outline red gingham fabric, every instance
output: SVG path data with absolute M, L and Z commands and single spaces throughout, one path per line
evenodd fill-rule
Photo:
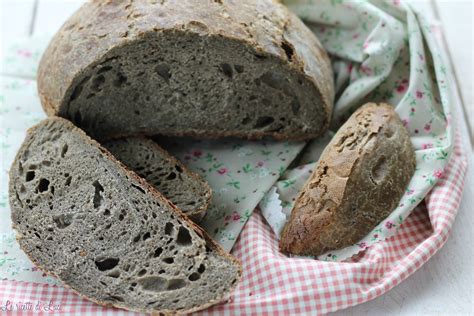
M 243 279 L 229 301 L 201 312 L 200 315 L 272 315 L 323 314 L 356 305 L 378 297 L 400 283 L 417 270 L 444 245 L 450 233 L 461 199 L 467 163 L 461 147 L 459 134 L 457 134 L 454 152 L 441 180 L 424 200 L 401 225 L 396 235 L 367 249 L 349 262 L 325 262 L 309 259 L 291 259 L 279 253 L 277 240 L 259 212 L 255 212 L 243 230 L 233 251 L 234 255 L 241 259 L 244 271 Z M 45 313 L 53 314 L 84 315 L 140 315 L 136 313 L 101 307 L 81 298 L 70 290 L 55 286 L 9 281 L 1 281 L 0 286 L 0 313 L 7 300 L 14 303 L 29 302 L 47 305 L 51 302 L 59 306 L 60 310 Z M 34 315 L 39 313 L 32 311 L 16 312 L 16 315 Z

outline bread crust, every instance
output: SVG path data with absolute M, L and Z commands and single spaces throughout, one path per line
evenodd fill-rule
M 165 0 L 152 5 L 150 1 L 140 0 L 127 4 L 123 1 L 94 1 L 84 4 L 62 27 L 52 40 L 41 60 L 38 72 L 38 90 L 44 110 L 49 115 L 60 115 L 68 105 L 71 95 L 81 76 L 90 66 L 94 65 L 112 49 L 124 46 L 151 34 L 170 31 L 174 32 L 195 33 L 204 36 L 225 38 L 253 48 L 256 54 L 266 57 L 270 56 L 290 65 L 292 69 L 304 75 L 319 91 L 324 110 L 321 115 L 325 117 L 321 132 L 327 129 L 331 115 L 334 96 L 333 76 L 329 57 L 313 33 L 293 14 L 281 4 L 274 0 L 245 0 L 237 1 L 223 0 L 219 1 L 203 0 Z M 290 135 L 280 132 L 249 132 L 229 131 L 223 133 L 219 131 L 209 131 L 205 130 L 185 132 L 187 136 L 214 137 L 234 136 L 255 139 L 268 135 L 278 139 L 309 139 L 320 135 L 304 133 L 300 135 Z M 284 48 L 291 49 L 290 58 Z M 178 135 L 175 131 L 167 134 Z
M 369 103 L 357 110 L 340 129 L 323 152 L 313 173 L 296 199 L 290 218 L 283 230 L 280 242 L 280 250 L 292 254 L 317 256 L 331 250 L 339 249 L 352 245 L 368 234 L 378 224 L 390 214 L 399 202 L 415 170 L 416 164 L 415 154 L 408 133 L 398 115 L 390 105 Z
M 225 251 L 201 228 L 192 221 L 179 209 L 168 200 L 159 192 L 147 182 L 129 169 L 96 141 L 92 139 L 84 132 L 80 129 L 74 126 L 70 121 L 57 117 L 45 119 L 51 122 L 55 121 L 65 125 L 72 130 L 73 129 L 83 137 L 86 143 L 98 148 L 108 159 L 117 164 L 117 168 L 121 169 L 129 176 L 135 180 L 140 184 L 141 188 L 145 190 L 147 194 L 151 194 L 156 199 L 169 206 L 180 219 L 184 221 L 199 235 L 206 241 L 212 250 L 216 251 L 219 255 L 228 259 L 239 267 L 238 279 L 240 280 L 242 275 L 242 266 L 239 260 Z M 150 310 L 140 309 L 130 309 L 129 307 L 119 304 L 112 304 L 96 300 L 93 298 L 85 296 L 62 281 L 59 275 L 52 271 L 47 270 L 38 262 L 32 258 L 23 246 L 21 241 L 22 236 L 12 221 L 12 227 L 16 232 L 16 238 L 21 248 L 34 264 L 44 272 L 56 278 L 62 282 L 64 286 L 71 289 L 80 296 L 101 305 L 108 307 L 113 307 L 140 312 L 145 312 L 150 313 Z M 171 315 L 192 313 L 209 307 L 225 300 L 235 288 L 239 282 L 236 282 L 226 295 L 202 305 L 188 310 L 183 310 L 178 312 L 171 310 L 152 311 L 153 313 Z M 9 173 L 10 179 L 15 179 L 16 166 L 19 163 L 20 157 L 28 143 L 24 142 L 18 151 Z M 13 214 L 15 211 L 14 203 L 12 203 L 12 198 L 15 194 L 14 182 L 10 180 L 9 187 L 10 202 Z M 44 121 L 29 129 L 25 139 L 28 139 Z

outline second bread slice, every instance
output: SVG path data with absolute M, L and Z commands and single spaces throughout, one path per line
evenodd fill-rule
M 157 144 L 153 140 L 141 137 L 128 138 L 110 141 L 103 144 L 116 158 L 140 176 L 146 180 L 188 216 L 195 221 L 201 220 L 205 214 L 211 198 L 212 191 L 208 184 L 197 174 L 188 170 L 186 167 Z

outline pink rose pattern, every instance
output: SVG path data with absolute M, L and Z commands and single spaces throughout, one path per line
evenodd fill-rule
M 266 142 L 250 142 L 241 140 L 203 141 L 184 140 L 177 138 L 172 140 L 167 148 L 172 153 L 183 161 L 190 169 L 195 171 L 208 181 L 213 190 L 213 199 L 206 216 L 200 224 L 206 231 L 227 249 L 231 249 L 238 235 L 258 203 L 266 192 L 301 150 L 304 144 L 300 143 Z

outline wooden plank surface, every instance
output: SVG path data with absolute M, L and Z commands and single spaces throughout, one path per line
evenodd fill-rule
M 31 35 L 32 23 L 34 19 L 36 0 L 0 0 L 0 25 L 1 29 L 0 36 L 0 59 L 4 54 L 4 52 L 8 47 L 13 42 L 15 38 Z M 0 73 L 2 73 L 1 68 Z
M 453 66 L 464 107 L 463 112 L 469 128 L 470 139 L 472 145 L 473 141 L 474 105 L 473 92 L 474 64 L 473 65 L 474 32 L 473 25 L 474 1 L 470 0 L 438 0 L 434 2 L 434 8 L 436 16 L 440 21 L 445 34 L 445 39 L 451 59 L 453 62 Z

